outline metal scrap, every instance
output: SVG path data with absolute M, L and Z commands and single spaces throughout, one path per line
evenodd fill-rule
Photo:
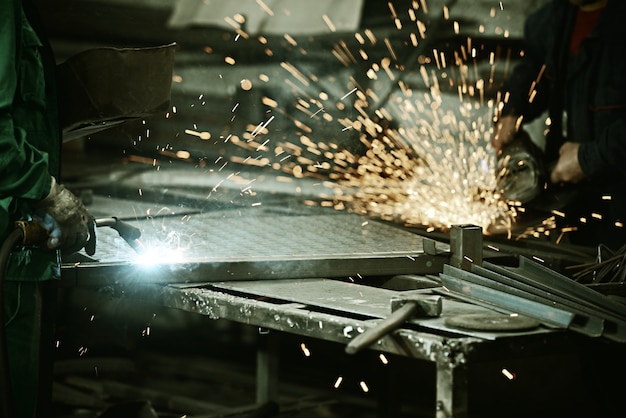
M 520 257 L 519 268 L 509 268 L 486 262 L 481 266 L 473 265 L 471 273 L 455 267 L 446 265 L 440 276 L 443 283 L 451 291 L 477 301 L 483 305 L 490 304 L 513 313 L 523 314 L 536 319 L 546 325 L 566 328 L 593 337 L 605 337 L 615 341 L 626 342 L 626 306 L 525 257 Z

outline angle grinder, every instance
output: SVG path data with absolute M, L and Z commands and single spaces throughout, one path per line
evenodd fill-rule
M 505 200 L 520 202 L 525 204 L 536 199 L 546 187 L 547 177 L 547 171 L 543 159 L 543 152 L 532 140 L 526 130 L 520 129 L 513 140 L 503 147 L 497 161 L 496 170 L 497 186 Z

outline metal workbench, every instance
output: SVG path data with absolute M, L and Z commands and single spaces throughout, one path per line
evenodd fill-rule
M 251 208 L 247 210 L 169 213 L 164 216 L 137 217 L 133 223 L 141 229 L 143 245 L 155 247 L 157 257 L 148 260 L 137 254 L 113 231 L 102 229 L 99 233 L 99 249 L 94 257 L 85 257 L 65 262 L 62 271 L 62 283 L 73 286 L 119 286 L 151 303 L 195 313 L 214 319 L 222 319 L 255 326 L 275 332 L 299 335 L 346 345 L 356 336 L 372 328 L 391 313 L 390 299 L 397 296 L 440 296 L 444 299 L 440 317 L 412 319 L 400 328 L 375 342 L 369 349 L 434 363 L 436 367 L 436 418 L 468 417 L 468 365 L 488 359 L 523 357 L 567 350 L 572 334 L 541 326 L 507 332 L 460 328 L 446 322 L 450 318 L 476 314 L 489 315 L 496 311 L 444 295 L 446 290 L 436 284 L 425 285 L 449 263 L 454 260 L 448 244 L 431 240 L 384 223 L 342 212 L 284 213 Z M 270 343 L 259 347 L 257 367 L 257 401 L 262 402 L 276 398 L 278 391 L 277 364 L 279 360 L 275 345 Z M 368 277 L 388 277 L 393 286 L 373 284 Z M 119 202 L 114 205 L 119 214 Z

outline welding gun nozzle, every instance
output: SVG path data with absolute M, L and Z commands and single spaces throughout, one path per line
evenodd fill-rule
M 115 217 L 110 218 L 101 218 L 95 220 L 97 227 L 106 226 L 116 230 L 119 234 L 135 251 L 139 253 L 143 251 L 143 245 L 139 239 L 141 236 L 141 230 Z

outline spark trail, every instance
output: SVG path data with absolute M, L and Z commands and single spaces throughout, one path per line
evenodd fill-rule
M 314 177 L 326 180 L 328 194 L 320 195 L 320 204 L 409 225 L 446 228 L 452 225 L 470 223 L 487 228 L 495 223 L 505 227 L 511 225 L 516 215 L 515 207 L 502 200 L 496 188 L 495 157 L 489 147 L 493 116 L 497 109 L 497 100 L 491 100 L 485 105 L 485 87 L 494 81 L 480 78 L 476 69 L 476 51 L 470 38 L 453 57 L 450 68 L 442 51 L 433 50 L 430 55 L 421 56 L 416 68 L 405 68 L 397 62 L 397 54 L 389 38 L 379 40 L 371 30 L 355 34 L 359 51 L 351 49 L 346 42 L 340 41 L 331 52 L 346 68 L 365 68 L 365 80 L 357 81 L 353 76 L 333 104 L 330 97 L 318 75 L 310 74 L 293 63 L 281 65 L 294 94 L 295 111 L 289 113 L 297 130 L 294 140 L 268 141 L 261 137 L 269 131 L 256 128 L 234 143 L 255 153 L 249 159 L 237 161 L 262 166 L 269 166 L 297 177 Z M 343 141 L 317 135 L 315 127 L 321 124 L 336 124 L 337 137 L 346 132 L 355 132 L 361 145 L 356 152 Z M 415 23 L 416 33 L 411 33 L 409 45 L 417 45 L 425 39 L 427 26 L 417 18 L 413 8 L 410 20 Z M 382 92 L 375 89 L 376 80 L 392 84 L 394 88 L 387 101 L 380 106 Z M 385 45 L 388 55 L 372 62 L 366 47 Z M 265 98 L 277 114 L 286 113 L 276 100 Z M 351 105 L 357 116 L 348 119 L 341 111 Z M 411 82 L 419 86 L 418 90 L 411 87 L 403 72 L 407 72 L 415 78 Z M 402 28 L 401 20 L 393 9 L 395 27 Z M 496 63 L 492 54 L 490 58 L 491 74 Z M 442 91 L 440 78 L 451 93 Z M 333 109 L 342 115 L 333 116 Z

